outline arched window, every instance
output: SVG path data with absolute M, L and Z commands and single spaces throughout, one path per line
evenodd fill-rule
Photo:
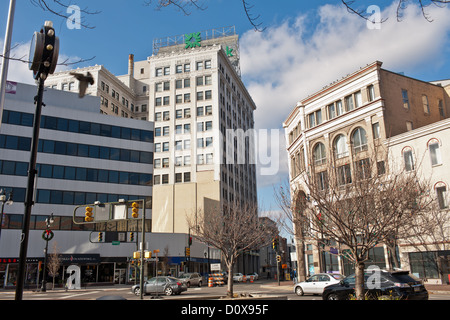
M 447 209 L 448 207 L 447 192 L 447 188 L 446 184 L 442 182 L 437 182 L 434 187 L 436 191 L 437 198 L 439 207 L 441 209 Z
M 405 147 L 402 151 L 405 166 L 405 170 L 407 171 L 411 171 L 415 169 L 414 164 L 413 151 L 411 147 Z
M 428 147 L 430 154 L 431 162 L 432 166 L 441 164 L 442 163 L 439 142 L 437 139 L 431 139 L 428 143 Z
M 325 145 L 322 143 L 317 143 L 313 150 L 314 162 L 317 165 L 325 164 L 326 162 L 326 158 Z
M 352 137 L 353 149 L 355 154 L 363 151 L 367 150 L 368 146 L 367 145 L 367 139 L 365 130 L 363 128 L 359 127 L 353 133 Z
M 336 158 L 337 159 L 347 156 L 348 156 L 348 149 L 347 140 L 346 136 L 341 134 L 334 140 L 334 150 Z

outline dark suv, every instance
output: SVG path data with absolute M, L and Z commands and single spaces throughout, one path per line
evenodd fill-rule
M 383 271 L 379 271 L 379 283 L 373 284 L 369 278 L 373 273 L 365 272 L 365 281 L 364 286 L 365 292 L 365 296 L 370 299 L 377 299 L 381 297 L 387 297 L 397 299 L 424 300 L 428 300 L 428 293 L 421 281 L 409 273 L 409 271 L 397 271 L 391 272 Z M 346 300 L 351 298 L 355 293 L 355 275 L 353 274 L 335 284 L 325 287 L 322 296 L 323 300 Z M 371 284 L 369 289 L 367 283 L 368 279 Z

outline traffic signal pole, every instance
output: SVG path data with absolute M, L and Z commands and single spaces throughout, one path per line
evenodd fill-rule
M 142 240 L 141 251 L 141 255 L 140 260 L 141 258 L 140 275 L 140 299 L 143 300 L 144 290 L 144 264 L 145 236 L 145 199 L 143 199 L 142 202 L 142 234 L 141 238 Z

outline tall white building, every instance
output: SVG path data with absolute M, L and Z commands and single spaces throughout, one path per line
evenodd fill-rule
M 157 39 L 153 43 L 153 55 L 142 61 L 134 61 L 133 55 L 129 55 L 127 75 L 114 76 L 102 65 L 55 73 L 46 80 L 46 86 L 62 90 L 77 92 L 77 84 L 70 72 L 92 73 L 96 83 L 88 89 L 88 94 L 100 97 L 100 113 L 151 121 L 155 125 L 152 218 L 152 233 L 182 233 L 188 235 L 190 231 L 186 220 L 187 216 L 201 213 L 210 208 L 222 206 L 229 201 L 257 203 L 253 134 L 255 104 L 240 78 L 239 43 L 234 27 L 223 28 Z
M 256 203 L 256 180 L 255 165 L 252 161 L 254 146 L 251 133 L 254 126 L 253 111 L 257 108 L 240 78 L 238 55 L 237 36 L 232 29 L 230 33 L 222 33 L 217 37 L 207 38 L 207 34 L 192 34 L 191 40 L 198 35 L 197 45 L 187 43 L 186 34 L 182 43 L 163 42 L 167 46 L 160 46 L 157 54 L 149 57 L 150 89 L 149 99 L 150 119 L 155 122 L 155 140 L 153 223 L 152 231 L 157 232 L 189 232 L 186 220 L 187 215 L 194 215 L 229 201 L 243 202 L 248 201 Z

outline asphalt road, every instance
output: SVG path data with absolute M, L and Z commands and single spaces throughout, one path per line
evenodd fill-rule
M 62 289 L 50 290 L 43 292 L 24 291 L 23 300 L 46 300 L 59 301 L 82 300 L 96 300 L 102 297 L 109 296 L 123 297 L 127 300 L 140 300 L 140 296 L 135 296 L 131 291 L 131 286 L 125 285 L 117 285 L 109 287 L 89 287 L 76 290 L 63 291 Z M 238 283 L 234 285 L 234 294 L 249 295 L 259 298 L 265 297 L 273 299 L 296 300 L 322 300 L 321 296 L 317 295 L 311 295 L 297 296 L 293 291 L 293 286 L 289 283 L 282 283 L 279 287 L 276 282 L 256 281 L 253 283 Z M 196 287 L 190 288 L 185 292 L 180 295 L 155 297 L 155 296 L 145 295 L 143 300 L 198 300 L 217 299 L 217 297 L 226 295 L 226 286 L 216 287 L 211 287 L 203 286 L 200 288 Z M 15 296 L 14 290 L 5 290 L 0 292 L 0 300 L 14 300 Z M 450 294 L 430 294 L 430 300 L 450 300 Z

